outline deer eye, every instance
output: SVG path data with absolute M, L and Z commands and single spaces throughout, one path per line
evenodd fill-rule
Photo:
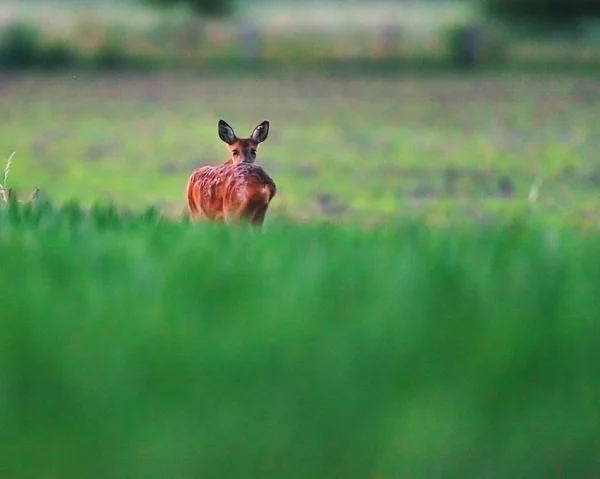
M 254 149 L 251 150 L 251 155 L 254 156 L 256 156 L 256 150 Z
M 235 149 L 237 150 L 233 150 L 232 152 L 234 156 L 238 156 L 239 154 L 239 150 Z

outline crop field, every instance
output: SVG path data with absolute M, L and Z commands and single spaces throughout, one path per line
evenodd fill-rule
M 329 76 L 292 73 L 287 76 L 104 75 L 4 76 L 0 79 L 1 134 L 0 153 L 6 157 L 16 150 L 10 177 L 11 186 L 23 191 L 38 186 L 58 203 L 73 199 L 88 204 L 101 199 L 130 209 L 155 205 L 176 216 L 182 212 L 185 182 L 193 169 L 201 165 L 221 163 L 227 151 L 217 136 L 217 120 L 223 117 L 242 135 L 248 135 L 261 120 L 270 119 L 272 132 L 259 151 L 258 160 L 276 180 L 279 191 L 267 218 L 286 217 L 301 221 L 318 219 L 385 224 L 419 217 L 440 223 L 493 218 L 528 209 L 531 190 L 537 190 L 536 208 L 557 221 L 593 225 L 599 220 L 600 146 L 597 78 L 562 75 L 499 75 L 422 77 L 418 75 L 401 77 Z
M 600 235 L 598 79 L 575 75 L 333 76 L 302 73 L 283 75 L 70 74 L 29 74 L 0 76 L 0 157 L 14 155 L 6 184 L 23 194 L 37 186 L 43 191 L 38 202 L 0 205 L 0 475 L 2 479 L 54 478 L 67 479 L 213 479 L 595 478 L 599 475 L 600 347 Z M 185 180 L 194 167 L 224 161 L 226 149 L 217 136 L 217 119 L 224 118 L 244 137 L 265 118 L 272 122 L 269 136 L 257 157 L 279 187 L 262 232 L 243 226 L 191 224 L 183 218 Z

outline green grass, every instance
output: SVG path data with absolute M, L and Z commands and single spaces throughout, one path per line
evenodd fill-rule
M 0 208 L 0 475 L 2 479 L 49 478 L 381 478 L 591 478 L 599 475 L 598 294 L 600 284 L 598 164 L 597 78 L 580 76 L 505 74 L 424 76 L 222 75 L 3 75 L 0 79 L 0 158 L 15 153 L 7 185 L 25 194 L 37 186 L 57 204 Z M 227 152 L 217 135 L 217 119 L 224 118 L 243 136 L 264 118 L 271 121 L 271 134 L 259 151 L 258 160 L 276 180 L 279 189 L 262 232 L 209 224 L 193 226 L 144 208 L 153 207 L 178 215 L 183 210 L 185 181 L 195 166 L 220 163 Z M 536 178 L 543 178 L 537 203 L 528 204 L 529 189 Z
M 88 204 L 97 200 L 114 201 L 121 206 L 137 208 L 156 205 L 178 215 L 184 209 L 184 189 L 189 173 L 200 165 L 221 163 L 227 151 L 217 135 L 217 119 L 226 119 L 240 135 L 249 134 L 262 119 L 271 120 L 271 134 L 260 150 L 258 160 L 276 180 L 279 190 L 266 220 L 284 217 L 302 221 L 320 219 L 366 224 L 401 221 L 424 217 L 433 223 L 453 223 L 457 217 L 479 221 L 512 215 L 526 208 L 530 188 L 536 177 L 542 180 L 537 207 L 548 217 L 560 223 L 595 224 L 600 210 L 598 154 L 600 125 L 596 120 L 597 78 L 571 75 L 491 74 L 484 75 L 326 76 L 306 74 L 282 75 L 103 75 L 80 74 L 40 76 L 34 74 L 5 76 L 0 99 L 0 157 L 17 151 L 11 174 L 11 185 L 25 192 L 38 186 L 59 203 L 72 199 Z
M 599 475 L 598 294 L 600 283 L 598 165 L 597 79 L 571 75 L 406 76 L 402 77 L 290 75 L 285 76 L 77 75 L 3 75 L 0 79 L 0 157 L 14 156 L 7 185 L 25 193 L 37 186 L 58 204 L 0 208 L 0 475 L 3 479 L 48 478 L 379 478 L 591 478 Z M 217 119 L 226 119 L 241 136 L 267 118 L 272 129 L 257 158 L 280 187 L 262 232 L 209 224 L 193 226 L 143 208 L 156 207 L 177 215 L 183 210 L 185 181 L 194 167 L 222 162 L 226 150 L 217 137 Z M 528 204 L 529 187 L 536 178 L 543 179 L 537 203 Z
M 599 232 L 578 235 L 574 229 L 552 227 L 535 216 L 485 227 L 430 228 L 421 222 L 374 231 L 273 221 L 264 231 L 172 222 L 148 212 L 145 216 L 126 215 L 99 205 L 89 217 L 74 204 L 61 210 L 13 206 L 0 210 L 0 464 L 3 479 L 48 478 L 334 478 L 530 478 L 597 477 L 600 346 L 598 296 L 600 277 Z

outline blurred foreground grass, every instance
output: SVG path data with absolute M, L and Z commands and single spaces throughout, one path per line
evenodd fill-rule
M 159 219 L 152 213 L 133 217 L 101 206 L 89 217 L 73 204 L 60 211 L 11 207 L 0 211 L 0 467 L 2 479 L 47 478 L 348 478 L 532 478 L 597 477 L 600 471 L 598 422 L 600 350 L 598 291 L 600 287 L 599 232 L 580 235 L 573 229 L 551 227 L 532 218 L 485 227 L 428 228 L 422 223 L 369 231 L 329 226 L 301 226 L 273 221 L 262 233 L 207 224 L 196 227 Z

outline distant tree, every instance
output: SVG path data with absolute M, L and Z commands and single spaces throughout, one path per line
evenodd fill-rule
M 187 6 L 194 13 L 201 16 L 216 17 L 221 17 L 229 15 L 233 10 L 233 0 L 145 0 L 148 4 L 160 7 L 164 7 Z
M 582 20 L 586 18 L 600 17 L 600 0 L 482 0 L 485 11 L 498 18 L 515 24 L 564 26 L 567 27 L 576 25 Z

